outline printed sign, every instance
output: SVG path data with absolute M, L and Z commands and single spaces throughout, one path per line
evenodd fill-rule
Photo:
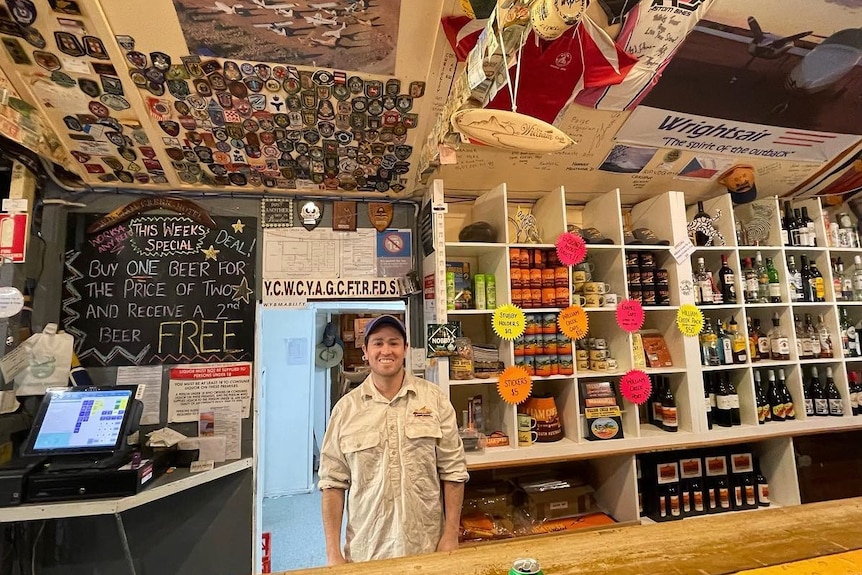
M 180 366 L 170 370 L 170 388 L 168 408 L 168 422 L 186 422 L 199 421 L 200 405 L 241 403 L 242 407 L 241 417 L 245 418 L 250 416 L 251 378 L 251 362 L 214 364 L 198 366 Z
M 678 328 L 682 334 L 688 337 L 694 337 L 698 336 L 703 326 L 704 317 L 702 311 L 694 305 L 688 303 L 680 306 L 676 319 Z
M 558 324 L 562 333 L 568 337 L 575 340 L 581 339 L 587 335 L 588 331 L 588 317 L 584 308 L 578 305 L 572 305 L 560 312 L 558 319 Z
M 556 250 L 560 262 L 567 266 L 571 266 L 579 264 L 584 261 L 587 253 L 586 245 L 583 239 L 578 235 L 572 232 L 563 232 L 558 238 L 556 244 Z
M 448 323 L 444 324 L 427 324 L 427 353 L 426 357 L 442 357 L 455 355 L 455 339 L 460 336 L 461 331 L 460 324 L 456 323 Z
M 619 303 L 616 310 L 616 320 L 620 328 L 628 332 L 634 332 L 640 330 L 643 325 L 645 317 L 644 310 L 639 300 L 627 299 Z
M 632 113 L 628 120 L 616 135 L 616 139 L 621 142 L 650 146 L 740 156 L 819 162 L 826 162 L 859 141 L 859 136 L 778 127 L 735 121 L 724 120 L 643 106 L 639 106 Z
M 492 326 L 496 334 L 502 339 L 512 341 L 524 333 L 526 326 L 526 319 L 523 311 L 519 308 L 511 304 L 504 304 L 494 311 L 492 322 Z
M 294 205 L 292 197 L 288 199 L 276 198 L 265 198 L 261 200 L 261 227 L 267 228 L 270 227 L 293 227 L 294 211 Z
M 212 229 L 185 216 L 137 216 L 95 234 L 75 234 L 98 219 L 99 215 L 70 214 L 63 289 L 62 321 L 65 330 L 75 337 L 77 354 L 83 366 L 106 366 L 219 362 L 249 360 L 253 358 L 257 219 L 248 217 L 215 217 L 217 228 Z
M 532 381 L 526 369 L 518 366 L 509 366 L 504 370 L 499 379 L 497 385 L 497 389 L 500 396 L 505 402 L 514 405 L 520 404 L 530 396 L 532 389 Z
M 10 261 L 13 263 L 20 263 L 25 261 L 28 232 L 28 215 L 24 213 L 18 213 L 12 214 L 4 213 L 0 213 L 0 258 L 4 261 Z
M 637 404 L 642 404 L 646 402 L 651 394 L 652 388 L 649 376 L 644 372 L 640 370 L 631 370 L 622 376 L 620 380 L 620 390 L 623 397 L 630 402 Z

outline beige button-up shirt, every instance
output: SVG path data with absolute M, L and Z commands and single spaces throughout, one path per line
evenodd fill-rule
M 442 534 L 443 520 L 441 481 L 466 482 L 468 478 L 462 441 L 458 433 L 455 411 L 445 394 L 434 384 L 406 372 L 403 386 L 391 401 L 382 396 L 369 377 L 358 387 L 343 397 L 333 409 L 321 451 L 318 485 L 320 489 L 333 488 L 347 490 L 347 523 L 345 558 L 352 562 L 434 552 Z

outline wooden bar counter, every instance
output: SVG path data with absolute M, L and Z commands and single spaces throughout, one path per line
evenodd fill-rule
M 604 530 L 527 538 L 477 545 L 466 545 L 454 553 L 439 553 L 388 560 L 296 571 L 289 573 L 380 575 L 408 574 L 453 575 L 506 575 L 513 560 L 522 556 L 539 559 L 545 575 L 719 575 L 862 549 L 862 497 L 758 511 L 714 515 L 650 525 L 634 525 Z

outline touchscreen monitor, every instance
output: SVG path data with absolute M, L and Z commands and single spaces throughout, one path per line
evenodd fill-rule
M 99 453 L 110 453 L 124 447 L 136 386 L 60 388 L 51 388 L 46 392 L 23 450 L 23 455 L 53 455 Z

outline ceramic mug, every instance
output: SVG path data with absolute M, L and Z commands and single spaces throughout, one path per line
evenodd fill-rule
M 579 360 L 588 360 L 590 355 L 589 351 L 585 349 L 580 349 L 576 350 L 576 359 Z
M 582 371 L 586 371 L 590 369 L 590 364 L 588 360 L 578 360 L 576 364 L 577 368 L 577 370 Z
M 574 284 L 582 284 L 586 282 L 590 282 L 592 278 L 591 273 L 585 270 L 572 270 L 572 280 Z
M 605 297 L 606 296 L 594 293 L 590 293 L 583 297 L 585 301 L 584 306 L 587 307 L 603 307 L 606 302 Z
M 518 446 L 529 446 L 538 441 L 537 423 L 536 419 L 529 414 L 525 413 L 518 413 Z
M 589 350 L 589 357 L 590 361 L 603 361 L 608 359 L 610 355 L 609 350 L 605 349 L 599 350 Z
M 587 305 L 587 299 L 585 296 L 578 294 L 573 294 L 572 297 L 572 305 L 578 305 L 583 307 L 583 306 Z
M 617 294 L 613 293 L 604 293 L 605 301 L 605 306 L 614 306 L 618 305 L 618 298 Z
M 608 344 L 606 338 L 592 338 L 590 341 L 590 349 L 608 349 Z
M 583 287 L 583 294 L 605 294 L 610 291 L 611 287 L 608 283 L 600 282 L 586 282 Z

